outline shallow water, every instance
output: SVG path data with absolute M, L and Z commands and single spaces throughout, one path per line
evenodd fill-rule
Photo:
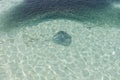
M 42 8 L 41 7 L 37 8 L 38 3 L 30 4 L 33 0 L 18 1 L 14 0 L 0 0 L 0 6 L 4 6 L 0 11 L 0 79 L 5 80 L 119 80 L 120 78 L 120 35 L 120 17 L 119 12 L 120 14 L 120 8 L 116 7 L 116 2 L 118 7 L 119 4 L 117 0 L 114 2 L 106 1 L 103 7 L 100 2 L 99 7 L 93 7 L 94 5 L 90 3 L 78 9 L 81 5 L 76 8 L 76 3 L 72 2 L 70 6 L 65 7 L 61 7 L 63 4 L 59 5 L 56 4 L 55 6 L 61 6 L 59 7 L 50 9 L 45 6 Z M 52 39 L 55 34 L 60 31 L 64 31 L 68 33 L 72 38 L 72 43 L 68 46 L 64 46 L 54 43 Z M 46 6 L 49 3 L 43 2 Z M 67 11 L 67 7 L 72 8 Z M 50 7 L 51 2 L 50 0 L 49 5 Z M 41 8 L 42 12 L 38 10 Z M 45 7 L 48 11 L 44 10 Z M 83 1 L 85 5 L 87 3 Z M 30 5 L 27 8 L 26 5 Z M 40 0 L 35 0 L 40 2 Z M 77 0 L 74 2 L 79 1 Z M 48 0 L 43 0 L 46 1 Z

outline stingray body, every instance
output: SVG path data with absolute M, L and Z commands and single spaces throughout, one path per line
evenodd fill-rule
M 108 2 L 105 0 L 25 0 L 23 4 L 17 7 L 14 12 L 17 12 L 13 14 L 18 16 L 22 15 L 20 16 L 24 18 L 24 19 L 30 15 L 32 14 L 34 15 L 41 14 L 41 15 L 46 13 L 49 12 L 49 13 L 52 12 L 56 11 L 61 12 L 67 11 L 70 12 L 74 12 L 78 11 L 77 12 L 81 9 L 88 8 L 95 9 L 99 9 L 104 7 L 108 5 Z M 82 13 L 82 10 L 81 11 Z
M 16 24 L 15 26 L 19 25 L 19 23 L 21 23 L 36 17 L 37 16 L 36 20 L 35 18 L 34 21 L 35 23 L 39 23 L 39 21 L 43 21 L 48 19 L 61 18 L 70 19 L 79 20 L 83 21 L 83 19 L 86 20 L 90 19 L 94 19 L 93 15 L 94 17 L 94 14 L 96 18 L 97 13 L 96 15 L 97 10 L 99 14 L 99 10 L 106 8 L 109 4 L 110 3 L 106 0 L 24 0 L 24 2 L 20 5 L 14 8 L 7 17 L 8 18 L 6 22 L 9 23 L 9 27 L 11 23 L 12 24 Z M 96 9 L 95 15 L 94 13 L 91 17 L 91 11 L 95 11 Z

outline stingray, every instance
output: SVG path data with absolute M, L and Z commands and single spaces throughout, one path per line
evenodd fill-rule
M 29 23 L 31 22 L 37 24 L 42 21 L 44 21 L 54 19 L 70 19 L 80 21 L 89 21 L 93 22 L 97 21 L 94 19 L 98 18 L 99 20 L 99 16 L 96 15 L 100 14 L 108 5 L 109 7 L 109 2 L 106 0 L 24 0 L 22 4 L 19 5 L 10 11 L 12 12 L 8 13 L 10 14 L 6 16 L 7 20 L 6 21 L 6 25 L 10 27 L 11 29 L 13 26 L 17 27 L 22 24 L 27 25 L 31 24 Z
M 53 40 L 54 43 L 65 46 L 69 46 L 71 44 L 72 40 L 72 39 L 71 35 L 70 35 L 64 31 L 60 31 L 58 32 L 54 35 L 52 40 Z

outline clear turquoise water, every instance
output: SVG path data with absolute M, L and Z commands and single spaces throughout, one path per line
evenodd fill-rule
M 16 20 L 11 21 L 12 24 L 8 24 L 11 22 L 4 22 L 7 20 L 6 16 L 18 5 L 23 2 L 17 2 L 17 4 L 11 4 L 17 1 L 12 0 L 6 1 L 8 0 L 4 1 L 0 1 L 0 4 L 4 4 L 3 9 L 1 9 L 0 14 L 0 69 L 0 79 L 5 80 L 119 80 L 120 78 L 120 38 L 119 17 L 120 9 L 119 7 L 115 7 L 115 5 L 112 5 L 99 11 L 97 10 L 89 11 L 90 14 L 85 16 L 79 16 L 79 14 L 75 13 L 73 14 L 75 15 L 69 14 L 65 17 L 61 18 L 62 17 L 58 18 L 54 17 L 51 12 L 49 16 L 46 12 L 46 14 L 39 15 L 29 18 L 31 19 L 26 19 L 26 21 L 20 22 Z M 68 34 L 72 36 L 72 42 L 69 46 L 65 46 L 59 45 L 53 42 L 52 39 L 53 35 L 54 35 L 59 31 L 64 31 L 68 33 Z M 9 8 L 4 5 L 8 5 L 9 3 Z M 51 17 L 53 19 L 48 19 L 48 17 L 50 18 Z M 86 14 L 82 14 L 80 15 L 84 15 Z M 63 12 L 62 15 L 63 17 Z M 9 16 L 8 18 L 9 21 Z

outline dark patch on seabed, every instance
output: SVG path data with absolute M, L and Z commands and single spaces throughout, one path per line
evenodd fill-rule
M 103 15 L 105 10 L 109 7 L 110 4 L 111 3 L 106 0 L 24 0 L 24 2 L 20 5 L 16 7 L 11 11 L 9 15 L 5 16 L 7 17 L 6 26 L 9 26 L 11 28 L 19 26 L 23 24 L 24 25 L 36 24 L 42 21 L 44 21 L 54 19 L 60 19 L 60 18 L 64 19 L 68 19 L 80 21 L 84 21 L 82 22 L 88 21 L 94 23 L 98 22 L 99 20 L 101 24 L 103 22 L 104 22 L 102 18 L 104 17 L 100 17 L 101 13 Z

